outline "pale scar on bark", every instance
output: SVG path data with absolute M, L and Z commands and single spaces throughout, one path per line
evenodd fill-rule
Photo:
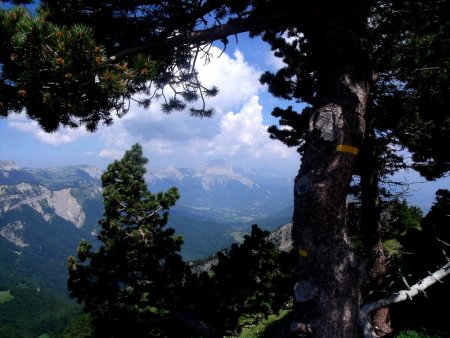
M 323 108 L 315 114 L 311 122 L 310 130 L 315 130 L 319 131 L 320 138 L 325 141 L 331 142 L 342 141 L 342 108 L 336 105 L 332 105 Z

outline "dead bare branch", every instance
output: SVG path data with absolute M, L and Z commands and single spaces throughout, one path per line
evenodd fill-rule
M 372 312 L 380 308 L 390 306 L 403 301 L 409 298 L 410 299 L 434 284 L 438 281 L 440 282 L 442 278 L 450 274 L 450 261 L 448 263 L 428 276 L 412 286 L 407 290 L 402 290 L 384 298 L 371 303 L 365 304 L 360 308 L 359 317 L 359 324 L 363 332 L 364 338 L 377 338 L 378 336 L 375 332 L 371 322 L 370 315 Z

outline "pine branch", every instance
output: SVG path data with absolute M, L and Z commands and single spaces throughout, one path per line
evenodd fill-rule
M 127 56 L 142 53 L 151 49 L 159 48 L 163 46 L 170 47 L 174 47 L 182 44 L 201 45 L 211 43 L 214 41 L 226 38 L 226 37 L 251 30 L 252 28 L 248 20 L 243 19 L 235 19 L 224 24 L 202 30 L 192 32 L 187 35 L 180 34 L 163 41 L 158 41 L 154 43 L 143 45 L 123 50 L 108 58 L 110 62 L 114 63 Z
M 412 286 L 411 286 L 409 290 L 402 290 L 390 296 L 371 303 L 365 304 L 360 308 L 359 317 L 359 324 L 363 332 L 364 338 L 375 338 L 379 337 L 375 334 L 374 329 L 371 323 L 370 314 L 374 311 L 380 308 L 390 306 L 403 301 L 407 299 L 411 299 L 418 294 L 437 282 L 438 281 L 440 282 L 442 278 L 450 274 L 450 261 L 448 263 L 425 278 Z
M 139 215 L 136 223 L 139 225 L 143 224 L 145 222 L 154 216 L 162 210 L 164 208 L 161 206 L 160 205 L 157 209 L 151 212 L 147 215 L 144 217 L 139 217 Z

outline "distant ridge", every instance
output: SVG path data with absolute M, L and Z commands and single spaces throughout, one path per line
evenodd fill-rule
M 260 176 L 254 171 L 237 169 L 226 163 L 216 162 L 203 168 L 149 168 L 146 176 L 151 192 L 163 191 L 172 186 L 178 187 L 182 197 L 169 213 L 169 227 L 175 228 L 177 234 L 183 236 L 184 242 L 182 253 L 184 259 L 189 260 L 206 257 L 228 246 L 250 231 L 251 224 L 257 223 L 264 229 L 272 229 L 287 222 L 291 217 L 292 196 L 291 192 L 292 182 L 290 178 Z M 42 245 L 51 248 L 53 241 L 62 242 L 69 231 L 76 240 L 70 245 L 75 248 L 80 238 L 84 238 L 95 242 L 95 235 L 98 231 L 98 223 L 103 213 L 100 178 L 102 171 L 98 168 L 85 165 L 45 168 L 22 168 L 12 161 L 2 161 L 0 163 L 0 238 L 9 243 L 24 257 L 38 248 L 33 246 L 36 228 L 35 224 L 40 224 Z M 67 249 L 59 258 L 63 273 L 67 255 L 74 254 L 74 249 Z M 50 236 L 47 231 L 59 228 L 59 232 Z

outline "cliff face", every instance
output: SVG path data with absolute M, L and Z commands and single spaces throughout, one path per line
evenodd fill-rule
M 0 235 L 14 245 L 22 248 L 28 245 L 24 234 L 28 228 L 40 222 L 36 217 L 42 217 L 42 221 L 51 224 L 55 217 L 63 220 L 77 228 L 81 228 L 87 225 L 87 220 L 91 223 L 88 228 L 94 228 L 97 223 L 90 220 L 86 213 L 87 206 L 95 204 L 99 210 L 102 206 L 100 183 L 98 176 L 99 171 L 94 168 L 86 166 L 68 167 L 43 169 L 21 168 L 11 161 L 0 161 Z M 32 211 L 34 212 L 31 221 L 29 216 Z M 94 217 L 98 217 L 102 214 L 97 213 Z
M 268 238 L 268 240 L 275 244 L 281 251 L 289 251 L 293 248 L 292 235 L 292 223 L 288 223 L 288 224 L 282 226 L 278 228 L 271 232 Z
M 66 188 L 58 190 L 51 190 L 41 185 L 22 182 L 15 185 L 4 185 L 0 186 L 0 211 L 4 213 L 21 207 L 27 205 L 38 212 L 48 223 L 55 214 L 71 223 L 78 228 L 82 227 L 86 218 L 84 211 L 78 200 L 72 194 L 72 188 Z
M 66 260 L 69 255 L 74 255 L 80 239 L 85 238 L 95 245 L 96 237 L 89 234 L 98 227 L 98 221 L 101 217 L 103 208 L 98 170 L 85 166 L 78 166 L 42 169 L 28 168 L 21 168 L 10 161 L 0 161 L 0 271 L 8 271 L 0 276 L 0 280 L 10 279 L 12 287 L 20 281 L 29 281 L 33 284 L 63 295 L 67 294 L 66 284 L 67 276 Z

